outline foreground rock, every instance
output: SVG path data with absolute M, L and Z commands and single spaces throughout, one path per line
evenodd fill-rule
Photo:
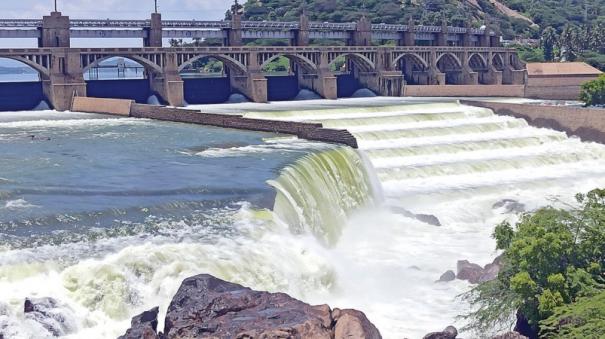
M 502 265 L 501 260 L 501 256 L 498 256 L 492 263 L 488 264 L 484 267 L 478 265 L 470 262 L 466 260 L 461 260 L 457 262 L 457 271 L 456 278 L 462 280 L 466 280 L 473 284 L 476 284 L 496 279 Z
M 330 309 L 328 305 L 312 306 L 295 299 L 283 293 L 272 293 L 257 291 L 204 274 L 185 279 L 169 306 L 165 321 L 164 333 L 159 335 L 155 330 L 157 323 L 157 313 L 155 309 L 149 312 L 147 317 L 142 314 L 132 319 L 132 326 L 122 338 L 127 339 L 141 338 L 154 339 L 159 337 L 168 339 L 187 338 L 316 338 L 334 339 L 355 338 L 377 339 L 381 338 L 380 333 L 361 311 L 351 310 Z
M 443 331 L 439 332 L 433 332 L 428 334 L 423 337 L 423 339 L 454 339 L 457 337 L 458 333 L 457 329 L 453 326 L 447 326 Z
M 56 337 L 65 335 L 76 332 L 77 326 L 73 312 L 67 306 L 52 298 L 26 298 L 24 305 L 24 314 L 26 318 L 38 323 L 52 335 Z
M 158 339 L 160 338 L 157 332 L 158 321 L 157 317 L 160 309 L 156 307 L 151 310 L 142 313 L 132 318 L 131 323 L 131 328 L 127 330 L 126 334 L 117 339 Z

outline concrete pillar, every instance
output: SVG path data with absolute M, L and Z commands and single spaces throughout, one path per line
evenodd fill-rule
M 407 26 L 408 26 L 406 31 L 401 32 L 402 36 L 400 40 L 399 41 L 399 45 L 404 46 L 415 46 L 415 24 L 413 19 L 410 19 Z
M 160 13 L 152 13 L 150 22 L 150 26 L 145 28 L 147 36 L 144 40 L 144 47 L 162 47 L 162 21 Z
M 493 36 L 490 36 L 490 46 L 493 47 L 501 47 L 500 36 L 497 34 Z
M 401 71 L 393 70 L 391 68 L 390 55 L 387 49 L 382 48 L 378 50 L 376 58 L 376 69 L 372 72 L 356 72 L 357 80 L 364 86 L 368 88 L 377 94 L 383 96 L 403 96 L 404 92 L 405 79 Z
M 371 46 L 372 42 L 372 38 L 371 23 L 367 17 L 364 14 L 357 23 L 356 29 L 353 33 L 353 37 L 352 42 L 353 46 Z
M 491 42 L 490 35 L 490 27 L 488 22 L 486 21 L 485 25 L 485 29 L 482 35 L 478 36 L 480 43 L 480 47 L 490 47 Z
M 74 96 L 86 96 L 86 84 L 84 80 L 83 73 L 81 66 L 80 54 L 79 50 L 75 50 L 66 48 L 58 48 L 51 51 L 50 74 L 49 78 L 43 80 L 43 90 L 45 95 L 49 100 L 52 106 L 57 110 L 62 111 L 70 109 Z
M 472 39 L 471 28 L 472 28 L 469 21 L 466 21 L 465 24 L 466 31 L 463 35 L 462 45 L 465 47 L 469 47 L 473 45 Z
M 303 11 L 300 17 L 299 22 L 299 28 L 293 32 L 294 34 L 294 41 L 290 45 L 297 46 L 309 46 L 309 20 L 307 14 Z
M 151 73 L 149 74 L 150 86 L 152 91 L 160 95 L 164 101 L 168 103 L 169 106 L 182 107 L 184 104 L 184 83 L 180 75 L 178 70 L 176 53 L 169 53 L 165 55 L 165 62 L 162 74 L 155 74 Z
M 327 52 L 322 52 L 320 56 L 320 64 L 316 74 L 306 74 L 299 66 L 298 77 L 299 86 L 313 91 L 317 93 L 325 99 L 337 99 L 337 79 L 333 72 L 329 68 Z
M 437 46 L 447 46 L 448 44 L 448 28 L 446 20 L 442 21 L 441 30 L 437 35 Z
M 240 15 L 239 10 L 235 5 L 232 14 L 231 23 L 231 27 L 227 31 L 227 37 L 226 46 L 242 46 L 243 42 L 242 36 L 241 21 L 241 13 Z
M 441 73 L 437 66 L 437 59 L 436 50 L 432 49 L 430 54 L 428 71 L 426 76 L 428 77 L 427 82 L 428 85 L 446 85 L 446 73 Z
M 256 52 L 250 52 L 249 58 L 250 63 L 246 74 L 236 74 L 236 72 L 229 72 L 231 87 L 238 91 L 252 101 L 259 103 L 264 103 L 268 101 L 268 96 L 267 79 L 263 74 L 259 63 L 258 62 L 258 56 Z
M 40 36 L 38 39 L 38 47 L 70 47 L 70 21 L 69 16 L 63 16 L 61 12 L 53 12 L 48 16 L 44 16 L 42 22 L 42 27 L 39 28 L 40 32 Z
M 475 85 L 479 84 L 479 74 L 472 69 L 469 64 L 469 55 L 468 51 L 465 50 L 463 55 L 462 66 L 462 83 L 466 85 Z

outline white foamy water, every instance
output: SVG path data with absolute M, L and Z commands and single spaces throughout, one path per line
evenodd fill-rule
M 363 310 L 386 338 L 417 338 L 452 324 L 461 327 L 455 316 L 468 312 L 468 306 L 454 298 L 471 286 L 465 282 L 434 283 L 445 270 L 456 270 L 456 261 L 466 259 L 484 265 L 493 260 L 495 244 L 490 235 L 496 223 L 517 217 L 514 212 L 494 205 L 506 199 L 517 201 L 528 211 L 550 203 L 572 203 L 574 194 L 605 185 L 605 146 L 567 137 L 564 133 L 530 127 L 522 120 L 495 116 L 491 111 L 447 103 L 401 105 L 400 100 L 375 98 L 370 102 L 389 105 L 381 107 L 366 107 L 371 103 L 358 99 L 342 102 L 311 101 L 303 103 L 268 105 L 243 104 L 249 117 L 322 122 L 327 126 L 351 129 L 359 140 L 359 152 L 290 138 L 270 138 L 261 144 L 199 149 L 186 154 L 205 162 L 223 158 L 229 161 L 241 156 L 267 157 L 311 147 L 317 151 L 291 164 L 268 182 L 278 193 L 273 210 L 256 209 L 244 201 L 235 208 L 217 207 L 204 213 L 204 224 L 173 220 L 162 224 L 160 233 L 110 237 L 90 241 L 10 250 L 0 246 L 0 301 L 7 304 L 4 311 L 0 304 L 0 327 L 15 338 L 44 338 L 44 329 L 20 316 L 24 297 L 54 297 L 64 302 L 75 316 L 76 331 L 66 338 L 114 338 L 124 333 L 133 315 L 159 305 L 161 318 L 183 278 L 204 272 L 257 289 L 285 292 L 310 303 Z M 7 123 L 6 128 L 77 128 L 78 123 L 67 122 L 69 114 L 56 117 L 60 122 Z M 434 215 L 443 224 L 438 228 L 408 217 L 401 210 Z M 98 121 L 89 118 L 79 124 L 139 124 L 129 119 Z M 466 333 L 463 337 L 472 338 L 479 335 Z M 218 229 L 208 226 L 229 224 Z M 0 194 L 4 184 L 0 178 Z
M 523 120 L 494 115 L 490 110 L 464 106 L 454 103 L 441 103 L 425 105 L 393 106 L 357 109 L 352 108 L 296 110 L 263 112 L 253 112 L 245 116 L 260 118 L 322 122 L 325 126 L 348 129 L 357 137 L 361 154 L 370 161 L 372 171 L 380 182 L 385 201 L 382 205 L 361 210 L 350 217 L 331 253 L 337 276 L 337 285 L 329 294 L 315 293 L 307 299 L 315 303 L 325 302 L 341 307 L 355 307 L 364 311 L 380 329 L 385 338 L 420 338 L 428 332 L 440 330 L 451 324 L 462 326 L 455 316 L 469 312 L 469 307 L 455 298 L 471 287 L 466 282 L 434 283 L 444 271 L 456 268 L 456 261 L 466 259 L 485 266 L 497 255 L 491 233 L 496 224 L 506 219 L 514 220 L 518 215 L 496 204 L 506 199 L 518 202 L 528 211 L 548 204 L 563 205 L 574 201 L 574 193 L 587 191 L 605 184 L 605 146 L 566 137 L 564 133 L 531 127 Z M 435 215 L 441 222 L 441 227 L 430 226 L 395 212 L 400 208 L 416 213 Z M 465 333 L 470 337 L 479 337 L 478 333 Z

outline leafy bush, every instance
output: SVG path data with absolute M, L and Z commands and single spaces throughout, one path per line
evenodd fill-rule
M 605 73 L 597 79 L 583 84 L 580 95 L 580 100 L 584 102 L 586 106 L 605 105 Z
M 496 240 L 498 249 L 503 250 L 503 266 L 496 280 L 480 284 L 463 296 L 476 310 L 465 317 L 472 321 L 467 328 L 488 332 L 509 328 L 518 311 L 527 322 L 534 334 L 538 334 L 542 326 L 551 333 L 558 329 L 553 325 L 566 311 L 565 306 L 573 303 L 582 298 L 589 298 L 602 293 L 605 286 L 605 190 L 594 190 L 585 195 L 577 195 L 579 208 L 568 210 L 545 207 L 534 212 L 523 215 L 514 228 L 508 223 L 502 223 L 496 227 L 493 235 Z
M 605 338 L 605 292 L 602 292 L 590 298 L 581 298 L 574 303 L 562 306 L 555 309 L 552 316 L 540 322 L 541 334 L 542 337 L 554 339 L 587 338 Z

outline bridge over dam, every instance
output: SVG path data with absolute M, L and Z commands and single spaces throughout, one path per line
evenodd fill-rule
M 382 96 L 422 95 L 420 88 L 427 88 L 426 95 L 447 95 L 447 90 L 460 96 L 487 95 L 505 95 L 516 92 L 506 88 L 524 84 L 526 74 L 525 65 L 518 57 L 515 50 L 501 47 L 445 46 L 283 46 L 263 47 L 242 46 L 238 47 L 166 47 L 116 48 L 69 48 L 63 47 L 20 49 L 0 49 L 0 57 L 17 60 L 35 69 L 40 75 L 44 95 L 55 109 L 64 110 L 69 109 L 74 96 L 87 96 L 87 83 L 84 78 L 84 74 L 105 60 L 118 57 L 129 59 L 142 65 L 146 86 L 165 103 L 172 106 L 183 106 L 185 102 L 186 82 L 180 73 L 197 60 L 210 57 L 220 61 L 224 66 L 226 91 L 242 94 L 254 102 L 266 102 L 271 99 L 272 88 L 286 86 L 314 91 L 323 98 L 332 99 L 339 97 L 339 87 L 355 83 Z M 289 82 L 270 86 L 275 79 L 264 71 L 265 66 L 280 56 L 290 60 L 292 72 L 288 77 Z M 345 72 L 335 71 L 333 66 L 339 58 L 345 60 Z M 493 93 L 479 91 L 484 86 L 489 89 L 496 85 L 499 90 Z M 451 91 L 458 85 L 461 91 Z

